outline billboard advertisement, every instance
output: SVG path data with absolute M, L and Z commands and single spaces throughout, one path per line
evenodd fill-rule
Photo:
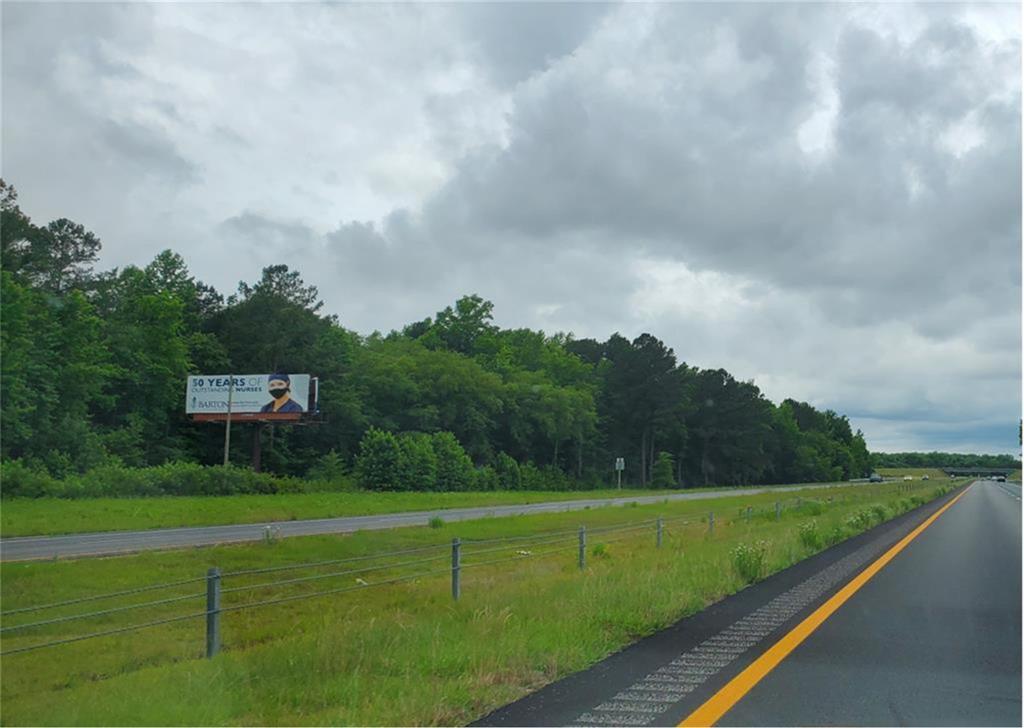
M 186 397 L 186 414 L 227 414 L 230 395 L 232 413 L 295 414 L 305 413 L 311 405 L 310 398 L 310 375 L 278 372 L 272 374 L 218 375 L 194 375 L 188 377 Z M 231 385 L 233 379 L 233 391 Z

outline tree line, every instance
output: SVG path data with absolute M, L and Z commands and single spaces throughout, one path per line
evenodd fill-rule
M 387 333 L 357 334 L 325 312 L 317 290 L 284 264 L 266 267 L 259 279 L 226 296 L 192 276 L 181 256 L 167 249 L 145 266 L 96 271 L 100 239 L 81 225 L 65 218 L 37 226 L 20 210 L 15 189 L 0 180 L 2 311 L 1 458 L 61 478 L 109 464 L 139 468 L 173 462 L 216 464 L 221 458 L 223 425 L 192 423 L 184 413 L 185 381 L 189 373 L 301 371 L 320 377 L 321 422 L 310 426 L 262 428 L 263 468 L 287 476 L 350 472 L 369 488 L 420 488 L 503 487 L 590 487 L 614 482 L 614 458 L 625 457 L 624 483 L 664 487 L 837 480 L 868 475 L 873 464 L 862 436 L 843 415 L 788 398 L 774 405 L 752 381 L 741 381 L 723 369 L 699 369 L 679 360 L 674 351 L 649 332 L 630 340 L 616 332 L 603 341 L 525 329 L 503 329 L 494 324 L 492 303 L 470 294 L 435 314 Z M 233 441 L 232 462 L 245 463 L 251 442 L 237 435 Z
M 1008 454 L 994 455 L 933 452 L 872 453 L 872 462 L 875 468 L 967 468 L 971 467 L 990 468 L 1021 468 L 1021 461 Z

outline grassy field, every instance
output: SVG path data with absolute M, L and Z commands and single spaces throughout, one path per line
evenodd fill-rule
M 179 496 L 140 498 L 102 498 L 73 500 L 50 498 L 4 500 L 0 512 L 0 532 L 4 537 L 77 533 L 117 530 L 138 530 L 187 526 L 221 525 L 382 514 L 395 512 L 495 505 L 522 504 L 579 499 L 645 495 L 656 495 L 660 491 L 623 489 L 561 492 L 539 491 L 385 493 L 365 491 L 259 495 L 210 496 Z
M 928 475 L 930 480 L 943 480 L 949 478 L 941 469 L 933 468 L 879 468 L 875 471 L 884 477 L 903 477 L 908 475 L 919 481 L 923 475 Z
M 223 607 L 367 582 L 373 584 L 421 570 L 426 574 L 413 581 L 223 614 L 224 652 L 213 660 L 203 659 L 203 625 L 195 620 L 5 657 L 0 683 L 0 722 L 6 725 L 285 724 L 343 724 L 374 725 L 463 724 L 546 683 L 587 666 L 623 646 L 740 589 L 747 583 L 732 552 L 740 545 L 763 549 L 762 575 L 781 569 L 828 545 L 936 496 L 942 483 L 860 485 L 784 494 L 786 507 L 776 521 L 773 494 L 472 521 L 441 526 L 290 539 L 272 543 L 150 553 L 117 558 L 2 564 L 2 610 L 200 576 L 213 564 L 227 572 L 430 546 L 437 549 L 383 561 L 382 570 L 250 591 L 225 592 Z M 154 606 L 145 611 L 94 616 L 89 621 L 48 624 L 3 638 L 3 650 L 203 609 L 199 600 Z M 464 540 L 463 598 L 453 603 L 446 572 L 450 538 L 457 535 Z M 311 569 L 225 577 L 225 589 L 330 571 L 331 565 Z M 90 602 L 76 607 L 5 616 L 4 626 L 115 606 L 120 602 Z M 590 531 L 587 569 L 578 571 L 573 530 L 582 522 Z M 203 592 L 201 582 L 166 591 L 134 595 L 135 602 Z M 562 540 L 472 542 L 567 531 Z M 663 547 L 655 549 L 652 517 L 668 518 Z M 634 530 L 600 535 L 600 527 L 639 523 Z M 396 562 L 436 557 L 433 562 L 400 568 Z M 708 534 L 707 511 L 715 511 L 715 532 Z
M 102 498 L 74 500 L 50 498 L 4 500 L 0 506 L 0 535 L 5 537 L 47 535 L 192 526 L 221 525 L 382 514 L 395 512 L 495 505 L 523 504 L 580 499 L 646 496 L 680 492 L 632 489 L 605 489 L 586 491 L 542 491 L 387 493 L 364 491 L 261 495 L 156 497 L 148 498 Z

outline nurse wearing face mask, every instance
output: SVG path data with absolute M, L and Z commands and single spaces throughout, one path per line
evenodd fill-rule
M 303 412 L 304 408 L 297 402 L 290 397 L 290 378 L 288 374 L 276 373 L 269 376 L 268 381 L 268 389 L 273 400 L 262 407 L 260 412 L 267 413 L 286 413 Z

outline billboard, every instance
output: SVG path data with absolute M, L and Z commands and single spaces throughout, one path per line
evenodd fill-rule
M 312 402 L 310 396 L 310 375 L 279 372 L 271 374 L 219 375 L 194 375 L 188 377 L 186 396 L 186 415 L 227 414 L 230 393 L 232 414 L 259 413 L 274 415 L 299 415 L 308 411 L 311 406 L 315 409 L 315 393 Z M 233 391 L 230 387 L 233 379 Z

